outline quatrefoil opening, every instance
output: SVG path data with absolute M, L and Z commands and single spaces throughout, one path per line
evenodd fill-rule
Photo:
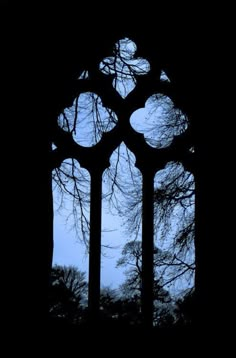
M 137 47 L 135 43 L 131 39 L 125 38 L 118 41 L 115 45 L 113 53 L 114 53 L 114 56 L 104 58 L 102 62 L 98 65 L 101 72 L 107 75 L 112 75 L 114 78 L 112 84 L 121 97 L 125 98 L 136 86 L 136 76 L 141 75 L 146 75 L 150 70 L 150 66 L 149 62 L 145 59 L 140 57 L 135 58 L 135 54 Z
M 91 92 L 87 92 L 79 95 L 74 101 L 72 106 L 66 109 L 62 112 L 58 118 L 58 123 L 61 128 L 66 131 L 72 133 L 74 139 L 76 143 L 85 147 L 90 147 L 96 145 L 101 139 L 103 133 L 112 130 L 115 126 L 118 120 L 116 114 L 111 110 L 103 106 L 101 99 L 97 94 Z
M 133 128 L 138 132 L 143 134 L 146 141 L 149 145 L 155 148 L 161 148 L 168 147 L 171 143 L 173 141 L 174 137 L 179 135 L 187 129 L 188 125 L 188 118 L 180 109 L 176 108 L 172 100 L 167 96 L 160 94 L 155 94 L 148 98 L 145 104 L 145 107 L 137 110 L 131 115 L 130 119 L 130 123 Z

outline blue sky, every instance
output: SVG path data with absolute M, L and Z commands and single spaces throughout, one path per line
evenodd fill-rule
M 113 216 L 103 212 L 103 226 L 107 231 L 102 233 L 102 244 L 114 247 L 114 249 L 102 248 L 103 253 L 101 259 L 101 286 L 111 286 L 112 288 L 116 288 L 124 281 L 124 277 L 123 273 L 124 269 L 120 268 L 116 268 L 116 260 L 120 257 L 122 248 L 125 242 L 124 237 L 121 232 L 121 222 L 118 217 Z M 66 223 L 66 218 L 67 212 L 62 210 L 61 214 L 55 213 L 54 218 L 54 246 L 53 263 L 63 265 L 73 265 L 82 271 L 88 272 L 88 254 L 87 256 L 85 245 L 78 240 L 74 231 L 70 229 L 70 225 Z

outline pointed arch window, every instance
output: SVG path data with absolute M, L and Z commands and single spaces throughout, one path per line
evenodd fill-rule
M 191 126 L 187 118 L 181 111 L 175 107 L 175 100 L 171 82 L 159 63 L 145 55 L 136 57 L 137 45 L 127 37 L 117 42 L 114 47 L 113 53 L 95 65 L 92 71 L 85 68 L 74 86 L 75 90 L 73 105 L 62 112 L 59 116 L 56 123 L 53 141 L 55 146 L 52 155 L 54 166 L 59 166 L 64 159 L 71 158 L 79 162 L 80 166 L 88 170 L 90 174 L 90 198 L 89 253 L 89 311 L 91 320 L 97 320 L 99 313 L 100 283 L 101 227 L 102 178 L 105 171 L 110 165 L 110 158 L 113 152 L 123 143 L 135 156 L 135 165 L 139 170 L 142 176 L 142 309 L 143 323 L 147 326 L 151 326 L 153 321 L 153 263 L 154 241 L 154 206 L 153 202 L 154 194 L 154 180 L 156 173 L 164 169 L 168 163 L 178 162 L 191 171 L 193 145 L 190 139 Z M 165 121 L 166 115 L 171 121 Z M 159 123 L 155 128 L 155 120 Z

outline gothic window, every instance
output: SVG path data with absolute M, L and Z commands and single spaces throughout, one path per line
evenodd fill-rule
M 142 245 L 142 262 L 141 303 L 143 324 L 151 326 L 153 323 L 154 279 L 153 263 L 154 247 L 154 237 L 163 242 L 164 252 L 166 237 L 174 248 L 172 257 L 166 256 L 160 266 L 169 260 L 169 267 L 166 272 L 166 281 L 171 280 L 189 269 L 190 275 L 194 272 L 194 180 L 191 171 L 191 164 L 194 151 L 189 135 L 191 131 L 191 123 L 182 110 L 175 105 L 175 98 L 171 81 L 158 62 L 144 54 L 136 56 L 137 46 L 131 39 L 125 38 L 115 43 L 113 53 L 94 64 L 94 68 L 85 68 L 77 80 L 75 93 L 72 105 L 68 107 L 58 116 L 55 134 L 53 156 L 57 164 L 54 173 L 55 182 L 67 189 L 67 183 L 72 180 L 74 184 L 69 191 L 73 192 L 79 212 L 77 220 L 81 219 L 83 236 L 89 247 L 89 303 L 90 319 L 97 320 L 99 311 L 101 248 L 102 182 L 106 181 L 110 187 L 105 196 L 111 200 L 115 187 L 123 191 L 124 205 L 119 207 L 120 211 L 125 210 L 129 220 L 129 229 L 131 234 L 135 232 L 141 235 Z M 137 169 L 140 182 L 133 174 L 129 183 L 126 182 L 126 173 L 134 164 Z M 123 176 L 117 177 L 117 167 L 122 164 L 122 160 L 127 164 L 123 168 Z M 85 182 L 90 182 L 90 194 L 82 190 Z M 80 167 L 89 171 L 90 179 L 81 173 Z M 115 156 L 115 166 L 111 166 L 111 156 Z M 67 164 L 62 167 L 59 166 L 64 160 Z M 132 191 L 132 200 L 128 200 Z

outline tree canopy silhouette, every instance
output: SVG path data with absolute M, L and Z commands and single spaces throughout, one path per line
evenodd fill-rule
M 74 266 L 64 266 L 56 265 L 52 267 L 51 274 L 51 280 L 49 290 L 49 317 L 52 319 L 56 319 L 71 323 L 78 323 L 82 318 L 82 314 L 83 308 L 86 302 L 87 296 L 87 283 L 85 279 L 85 272 L 82 272 Z

